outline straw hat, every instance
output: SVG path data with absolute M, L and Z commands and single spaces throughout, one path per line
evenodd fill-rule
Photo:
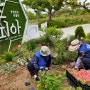
M 76 39 L 72 41 L 71 44 L 68 49 L 70 51 L 74 51 L 78 50 L 81 44 L 81 42 L 77 39 Z
M 48 56 L 50 53 L 50 49 L 46 46 L 42 46 L 40 50 L 40 54 L 43 56 Z

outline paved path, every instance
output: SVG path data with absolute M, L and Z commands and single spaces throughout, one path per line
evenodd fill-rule
M 75 34 L 75 30 L 79 25 L 77 25 L 75 26 L 63 28 L 60 29 L 64 32 L 63 37 L 64 38 L 68 36 L 69 35 L 74 35 Z M 90 32 L 90 24 L 83 24 L 79 26 L 82 26 L 83 27 L 84 31 L 86 34 Z

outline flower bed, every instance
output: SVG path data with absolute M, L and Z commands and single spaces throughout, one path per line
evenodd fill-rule
M 90 90 L 90 71 L 83 69 L 79 70 L 79 71 L 72 68 L 68 68 L 66 71 L 66 75 L 70 82 L 74 87 L 80 87 L 78 86 L 82 87 L 83 90 Z

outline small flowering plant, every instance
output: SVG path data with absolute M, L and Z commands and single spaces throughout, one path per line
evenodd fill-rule
M 74 68 L 68 68 L 67 70 L 70 74 L 74 76 L 76 80 L 81 82 L 82 84 L 86 84 L 90 86 L 90 71 L 88 70 L 83 69 L 79 70 L 75 70 Z

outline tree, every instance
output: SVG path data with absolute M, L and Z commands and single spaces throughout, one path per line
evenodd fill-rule
M 81 38 L 82 36 L 83 38 L 86 37 L 84 30 L 82 26 L 78 26 L 75 31 L 75 37 L 80 40 Z
M 23 2 L 21 2 L 30 8 L 34 9 L 34 11 L 38 14 L 39 12 L 39 15 L 41 11 L 43 11 L 47 13 L 48 15 L 48 21 L 51 21 L 51 17 L 54 13 L 54 12 L 58 10 L 63 6 L 63 1 L 65 0 L 23 0 Z
M 85 9 L 89 12 L 90 12 L 90 7 L 89 9 L 90 3 L 90 2 L 87 1 L 89 0 L 83 0 L 83 2 L 81 2 L 78 0 L 65 0 L 66 4 L 78 7 L 81 7 Z

